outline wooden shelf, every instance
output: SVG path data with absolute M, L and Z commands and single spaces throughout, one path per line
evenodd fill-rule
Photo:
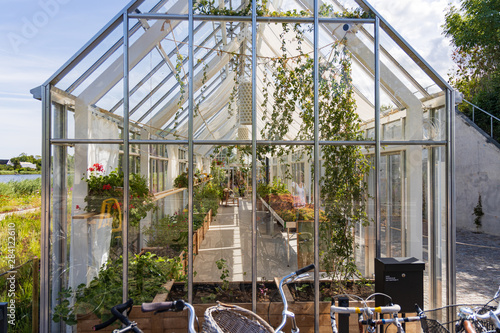
M 166 191 L 159 192 L 154 194 L 154 198 L 153 201 L 157 201 L 158 200 L 166 197 L 177 193 L 182 192 L 188 188 L 174 188 Z

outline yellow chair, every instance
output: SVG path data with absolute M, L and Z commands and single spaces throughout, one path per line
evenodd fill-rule
M 116 228 L 112 228 L 112 232 L 121 232 L 122 230 L 122 217 L 120 205 L 117 199 L 113 198 L 108 198 L 110 199 L 107 199 L 102 202 L 101 211 L 99 218 L 98 228 L 102 227 L 105 222 L 104 220 L 112 216 L 112 211 L 115 204 L 118 210 L 119 224 Z

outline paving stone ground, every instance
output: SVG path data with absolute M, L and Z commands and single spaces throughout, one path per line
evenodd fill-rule
M 500 285 L 500 236 L 495 236 L 458 229 L 457 234 L 456 259 L 457 299 L 458 304 L 473 303 L 482 304 L 488 301 L 494 296 Z

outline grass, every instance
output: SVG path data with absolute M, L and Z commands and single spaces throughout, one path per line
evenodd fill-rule
M 30 170 L 32 171 L 24 170 L 19 171 L 15 170 L 0 170 L 0 175 L 8 175 L 25 174 L 40 174 L 40 170 Z
M 5 183 L 0 183 L 0 213 L 10 212 L 32 208 L 40 207 L 41 203 L 41 197 L 40 193 L 41 189 L 41 179 L 31 179 L 33 180 L 12 181 Z
M 0 222 L 0 302 L 8 302 L 15 301 L 15 326 L 9 324 L 9 332 L 22 333 L 32 331 L 32 318 L 33 270 L 33 258 L 40 257 L 40 239 L 41 231 L 40 227 L 41 213 L 37 212 L 8 215 Z M 16 182 L 0 183 L 0 213 L 40 207 L 41 203 L 41 197 L 40 193 L 41 185 L 41 179 L 35 179 Z M 13 288 L 7 279 L 15 277 L 15 288 Z M 15 271 L 7 272 L 15 267 Z
M 15 253 L 15 267 L 35 257 L 40 257 L 40 225 L 41 213 L 37 212 L 24 214 L 6 216 L 3 220 L 0 221 L 0 244 L 0 273 L 6 271 L 10 268 L 9 258 L 8 254 Z
M 15 326 L 9 325 L 9 332 L 14 332 L 18 333 L 31 332 L 32 322 L 32 303 L 33 281 L 33 257 L 40 257 L 40 224 L 41 212 L 20 214 L 6 216 L 0 223 L 0 272 L 5 272 L 0 277 L 0 302 L 9 302 L 15 299 Z M 15 290 L 11 289 L 7 279 L 10 277 L 15 277 Z M 15 272 L 6 272 L 15 267 Z
M 15 325 L 9 325 L 8 329 L 9 333 L 28 333 L 32 332 L 32 310 L 33 303 L 32 299 L 33 289 L 33 260 L 29 260 L 24 266 L 16 268 L 16 273 L 7 273 L 3 275 L 0 275 L 0 301 L 5 302 L 10 302 L 11 300 L 15 300 Z M 15 290 L 8 288 L 10 279 L 10 278 L 15 277 Z M 16 296 L 11 297 L 10 293 L 12 293 Z

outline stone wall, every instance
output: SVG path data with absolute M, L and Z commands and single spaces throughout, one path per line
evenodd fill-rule
M 500 235 L 500 145 L 475 125 L 469 119 L 459 112 L 456 112 L 456 121 L 455 149 L 456 177 L 456 216 L 457 228 L 475 231 L 474 216 L 473 211 L 478 202 L 479 195 L 481 195 L 483 209 L 482 226 L 478 231 L 494 235 Z

